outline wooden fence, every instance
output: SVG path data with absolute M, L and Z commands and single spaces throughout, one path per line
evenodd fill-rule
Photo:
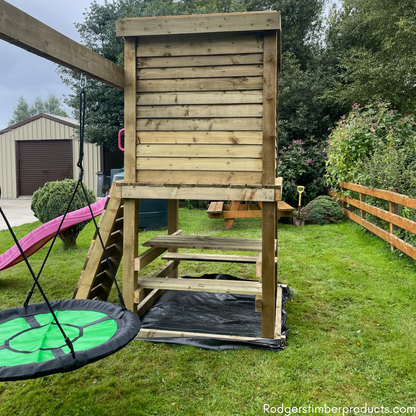
M 369 188 L 356 184 L 341 182 L 340 185 L 341 189 L 356 191 L 359 195 L 359 199 L 355 199 L 344 195 L 339 198 L 343 201 L 342 207 L 343 211 L 346 216 L 389 243 L 394 247 L 416 260 L 416 247 L 408 243 L 393 234 L 398 227 L 411 233 L 416 234 L 416 223 L 399 215 L 399 206 L 416 209 L 416 200 L 392 191 L 387 191 L 373 188 Z M 390 223 L 390 227 L 389 232 L 375 225 L 364 218 L 366 212 Z M 389 211 L 367 204 L 365 201 L 367 195 L 389 202 Z M 360 215 L 357 215 L 345 207 L 346 203 L 360 210 Z M 339 197 L 337 193 L 329 192 L 332 197 Z

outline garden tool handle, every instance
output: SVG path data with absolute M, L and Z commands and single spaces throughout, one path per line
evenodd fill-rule
M 300 208 L 301 204 L 301 195 L 304 191 L 305 187 L 303 186 L 299 186 L 298 185 L 297 190 L 299 194 L 299 203 L 298 205 Z

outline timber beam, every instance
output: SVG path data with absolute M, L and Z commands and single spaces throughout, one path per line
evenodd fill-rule
M 140 198 L 149 199 L 182 199 L 205 200 L 227 200 L 252 201 L 273 202 L 281 199 L 281 187 L 277 185 L 263 186 L 254 187 L 250 185 L 232 186 L 208 186 L 184 184 L 121 184 L 117 184 L 122 187 L 122 198 L 127 199 L 136 199 Z
M 44 58 L 78 72 L 83 72 L 89 77 L 121 90 L 124 90 L 124 69 L 91 50 L 85 46 L 78 43 L 67 37 L 17 8 L 3 0 L 0 0 L 0 38 L 8 42 Z

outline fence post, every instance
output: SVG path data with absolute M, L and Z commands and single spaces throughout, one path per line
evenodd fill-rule
M 397 203 L 391 202 L 389 200 L 389 212 L 394 214 L 399 215 L 399 206 Z M 390 224 L 390 234 L 394 234 L 394 233 L 398 228 L 397 226 L 391 223 Z M 389 191 L 397 193 L 397 188 L 389 188 Z M 391 251 L 393 252 L 395 248 L 392 244 L 391 247 Z
M 366 199 L 366 195 L 364 195 L 361 193 L 359 193 L 359 198 L 360 202 L 365 202 Z M 361 218 L 364 218 L 364 211 L 360 209 L 360 214 Z M 358 184 L 361 185 L 361 183 Z

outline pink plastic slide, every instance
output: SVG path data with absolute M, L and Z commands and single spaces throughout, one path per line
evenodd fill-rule
M 57 230 L 62 219 L 62 215 L 39 227 L 24 237 L 19 242 L 26 256 L 29 257 L 41 248 L 49 241 L 53 238 Z M 78 210 L 68 213 L 62 226 L 61 232 L 75 225 L 92 218 L 88 206 Z M 17 246 L 15 245 L 0 256 L 0 271 L 4 270 L 17 264 L 24 260 Z M 108 196 L 91 205 L 92 210 L 95 217 L 103 213 L 106 201 L 109 196 Z

